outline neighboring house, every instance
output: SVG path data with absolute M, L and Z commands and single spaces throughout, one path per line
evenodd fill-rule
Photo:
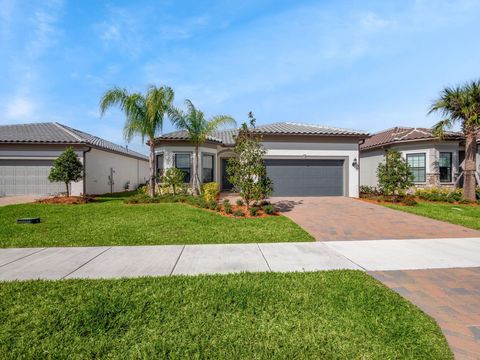
M 442 140 L 432 134 L 431 129 L 423 128 L 395 127 L 374 134 L 360 145 L 360 184 L 374 187 L 378 185 L 376 172 L 378 164 L 385 161 L 385 151 L 392 149 L 399 151 L 411 167 L 414 177 L 414 184 L 418 187 L 440 186 L 447 187 L 452 187 L 460 174 L 465 155 L 463 134 L 459 132 L 447 132 Z M 480 154 L 477 154 L 477 164 L 480 164 Z
M 265 161 L 268 175 L 274 182 L 274 196 L 340 196 L 359 197 L 359 175 L 358 171 L 359 153 L 359 141 L 366 138 L 369 134 L 359 131 L 323 126 L 293 123 L 277 123 L 255 127 L 252 131 L 262 136 L 262 144 L 266 150 Z M 226 171 L 228 159 L 235 156 L 233 150 L 237 129 L 213 132 L 205 144 L 200 149 L 200 157 L 199 170 L 202 182 L 219 182 L 222 192 L 232 189 Z M 169 167 L 176 167 L 186 172 L 186 183 L 191 181 L 194 147 L 189 143 L 187 134 L 183 130 L 159 136 L 155 141 L 156 165 L 159 174 Z
M 145 183 L 148 178 L 148 158 L 141 154 L 87 133 L 56 123 L 34 123 L 32 124 L 8 125 L 0 125 L 0 196 L 9 195 L 49 195 L 65 191 L 65 185 L 61 183 L 52 183 L 47 179 L 54 159 L 68 146 L 72 146 L 79 157 L 84 166 L 83 180 L 72 184 L 72 195 L 93 194 L 99 194 L 123 191 L 128 182 L 133 189 L 140 184 Z

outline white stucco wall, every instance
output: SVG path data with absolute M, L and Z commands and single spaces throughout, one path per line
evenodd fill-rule
M 85 168 L 86 174 L 86 194 L 102 194 L 112 192 L 119 192 L 124 191 L 125 184 L 129 181 L 132 188 L 136 188 L 139 184 L 143 184 L 148 180 L 149 174 L 149 168 L 148 161 L 141 160 L 119 154 L 92 148 L 86 155 L 86 164 Z M 113 186 L 111 187 L 109 180 L 110 173 L 110 169 L 114 170 L 113 179 Z
M 459 151 L 460 147 L 458 142 L 434 142 L 415 142 L 404 144 L 399 144 L 388 148 L 401 152 L 403 158 L 406 158 L 407 154 L 411 154 L 424 153 L 426 161 L 426 174 L 432 174 L 439 173 L 438 162 L 440 152 L 452 152 L 452 183 L 441 183 L 446 185 L 454 183 L 455 177 L 459 171 Z M 385 150 L 381 149 L 375 149 L 373 150 L 361 151 L 360 156 L 360 185 L 374 186 L 378 186 L 376 171 L 379 163 L 384 161 Z M 422 185 L 427 183 L 416 183 Z

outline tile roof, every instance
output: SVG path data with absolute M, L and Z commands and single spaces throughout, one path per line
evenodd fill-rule
M 302 135 L 307 136 L 311 135 L 328 136 L 347 136 L 363 138 L 367 137 L 368 133 L 361 131 L 332 127 L 317 125 L 306 124 L 286 122 L 261 125 L 251 130 L 257 134 L 266 135 Z M 215 142 L 225 145 L 233 145 L 235 142 L 234 138 L 238 133 L 238 129 L 234 129 L 230 130 L 216 131 L 206 138 L 210 141 Z M 188 140 L 189 138 L 186 131 L 177 131 L 165 134 L 164 134 L 156 138 L 156 141 L 163 140 Z
M 138 158 L 147 159 L 145 155 L 128 149 L 124 147 L 93 135 L 81 131 L 58 123 L 31 123 L 33 124 L 0 125 L 0 143 L 34 143 L 57 144 L 84 144 Z
M 364 143 L 360 145 L 360 150 L 370 149 L 389 145 L 397 143 L 409 142 L 409 141 L 432 140 L 439 139 L 432 133 L 431 129 L 425 128 L 399 127 L 395 127 L 377 133 L 366 139 Z M 445 133 L 445 140 L 460 140 L 464 139 L 463 133 L 458 132 L 449 131 Z

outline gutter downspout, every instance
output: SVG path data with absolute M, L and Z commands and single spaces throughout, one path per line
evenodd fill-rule
M 357 173 L 358 179 L 358 197 L 360 198 L 361 177 L 360 175 L 361 167 L 361 154 L 360 156 L 361 151 L 360 146 L 365 143 L 365 139 L 361 139 L 358 144 L 358 175 Z
M 90 152 L 92 149 L 92 147 L 89 147 L 88 150 L 84 151 L 83 152 L 83 194 L 85 197 L 86 193 L 86 153 Z

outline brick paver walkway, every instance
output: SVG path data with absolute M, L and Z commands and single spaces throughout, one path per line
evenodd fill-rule
M 480 231 L 469 229 L 464 227 L 390 209 L 377 205 L 346 197 L 315 197 L 295 198 L 272 198 L 283 214 L 290 218 L 320 241 L 401 239 L 420 239 L 441 238 L 480 237 Z
M 446 337 L 457 359 L 480 359 L 480 268 L 474 268 L 422 270 L 394 271 L 370 272 L 368 273 L 418 306 L 437 321 Z

